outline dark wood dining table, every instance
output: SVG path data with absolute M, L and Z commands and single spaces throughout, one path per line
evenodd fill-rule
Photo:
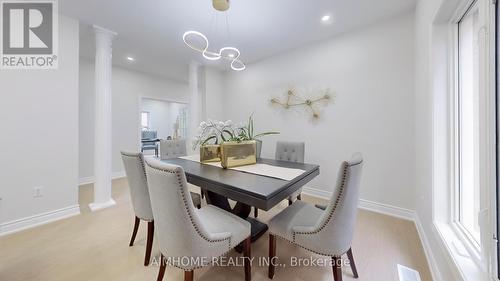
M 180 158 L 165 159 L 161 161 L 183 167 L 188 182 L 201 188 L 205 192 L 208 204 L 211 204 L 230 212 L 250 222 L 252 229 L 252 241 L 255 241 L 266 232 L 268 228 L 266 224 L 254 218 L 249 217 L 252 206 L 266 211 L 271 209 L 279 203 L 287 198 L 319 174 L 319 165 L 291 162 L 260 158 L 257 162 L 274 166 L 299 169 L 304 170 L 303 173 L 291 180 L 287 180 L 229 169 L 223 169 L 218 167 Z M 231 207 L 228 198 L 236 202 L 235 206 Z

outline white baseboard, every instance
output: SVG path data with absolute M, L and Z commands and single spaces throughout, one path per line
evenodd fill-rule
M 359 204 L 359 208 L 366 210 L 383 214 L 403 219 L 407 220 L 414 221 L 415 215 L 415 211 L 395 206 L 385 204 L 367 200 L 360 199 Z
M 404 219 L 414 221 L 415 216 L 415 212 L 412 210 L 385 204 L 363 199 L 360 198 L 358 207 L 362 209 L 387 215 Z M 313 196 L 328 200 L 332 197 L 332 192 L 317 189 L 309 187 L 303 187 L 303 193 Z
M 94 176 L 91 176 L 87 177 L 83 177 L 79 179 L 79 185 L 83 185 L 90 184 L 94 183 Z M 112 180 L 126 177 L 126 175 L 125 171 L 121 171 L 119 172 L 113 172 L 112 175 Z
M 74 205 L 68 207 L 36 215 L 12 221 L 0 224 L 0 236 L 2 236 L 23 230 L 55 221 L 58 220 L 74 216 L 80 214 L 80 209 L 79 205 Z
M 441 275 L 428 240 L 419 218 L 415 211 L 395 206 L 385 204 L 363 199 L 360 199 L 358 208 L 374 212 L 407 220 L 414 222 L 425 254 L 432 277 L 433 281 L 442 281 Z M 332 192 L 317 189 L 309 187 L 304 187 L 302 193 L 324 199 L 329 200 L 332 194 Z
M 433 253 L 427 236 L 424 230 L 419 216 L 415 212 L 414 218 L 414 222 L 424 250 L 425 255 L 427 259 L 429 268 L 431 273 L 431 276 L 434 281 L 442 281 L 442 278 Z
M 304 186 L 303 189 L 303 193 L 316 197 L 328 200 L 331 198 L 332 194 L 332 192 L 318 189 L 306 186 Z

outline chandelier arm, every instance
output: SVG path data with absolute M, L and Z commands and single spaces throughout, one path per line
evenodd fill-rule
M 222 58 L 231 61 L 230 66 L 233 70 L 237 71 L 241 71 L 245 69 L 246 65 L 239 58 L 241 54 L 237 48 L 231 47 L 224 47 L 219 50 L 219 52 L 210 51 L 208 38 L 200 32 L 193 30 L 191 30 L 184 33 L 182 38 L 185 44 L 191 49 L 201 53 L 204 58 L 208 60 L 214 61 Z M 229 0 L 213 0 L 213 5 L 216 10 L 222 11 L 226 11 L 229 7 Z M 203 47 L 196 46 L 189 42 L 188 37 L 191 36 L 196 36 L 200 38 L 205 42 Z M 226 31 L 230 41 L 231 37 L 229 26 L 229 21 L 227 12 L 225 13 Z M 215 26 L 216 32 L 218 27 L 217 22 L 217 15 L 215 15 Z M 210 21 L 213 22 L 213 19 Z

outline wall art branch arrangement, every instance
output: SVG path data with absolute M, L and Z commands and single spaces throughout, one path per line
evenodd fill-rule
M 292 90 L 288 90 L 286 97 L 283 100 L 279 98 L 273 98 L 270 100 L 271 104 L 279 106 L 287 110 L 293 108 L 300 107 L 304 108 L 311 113 L 313 119 L 320 119 L 320 104 L 327 104 L 333 101 L 335 97 L 331 92 L 329 88 L 321 91 L 322 93 L 312 97 L 303 97 L 297 94 Z

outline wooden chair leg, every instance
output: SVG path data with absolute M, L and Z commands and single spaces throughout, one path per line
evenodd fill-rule
M 140 220 L 138 217 L 135 217 L 135 220 L 134 227 L 131 239 L 129 245 L 130 247 L 133 246 L 138 229 L 139 228 Z
M 276 257 L 276 238 L 274 235 L 270 234 L 269 237 L 269 260 L 268 277 L 271 279 L 273 279 L 275 272 L 274 258 Z
M 243 255 L 245 259 L 244 261 L 245 277 L 245 281 L 250 281 L 251 279 L 251 236 L 250 236 L 243 242 L 243 246 L 244 250 L 243 251 Z
M 146 251 L 145 255 L 144 266 L 148 266 L 150 261 L 151 254 L 153 242 L 154 232 L 154 221 L 150 221 L 152 222 L 148 222 L 148 231 L 147 238 Z
M 352 248 L 351 248 L 347 251 L 347 255 L 350 262 L 350 264 L 354 277 L 357 278 L 359 277 L 355 264 L 355 263 L 352 252 Z
M 254 218 L 257 218 L 258 216 L 258 208 L 254 207 Z
M 157 280 L 158 281 L 162 281 L 165 273 L 166 265 L 166 260 L 165 262 L 163 254 L 161 254 L 160 259 L 160 266 L 158 275 Z
M 342 281 L 342 269 L 341 264 L 342 266 L 342 261 L 341 257 L 332 257 L 332 264 L 334 281 Z
M 194 271 L 192 270 L 190 271 L 185 271 L 184 274 L 184 281 L 193 281 L 194 277 Z

